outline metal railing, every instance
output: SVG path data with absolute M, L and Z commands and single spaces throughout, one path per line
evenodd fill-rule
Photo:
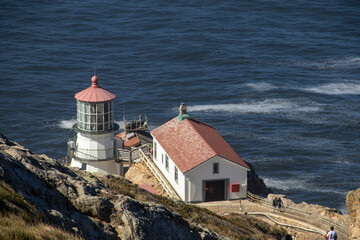
M 338 233 L 340 237 L 339 239 L 350 239 L 349 223 L 345 223 L 343 224 L 335 221 L 329 218 L 319 215 L 318 213 L 307 211 L 297 208 L 289 206 L 284 206 L 286 207 L 281 208 L 281 212 L 286 213 L 299 217 L 307 222 L 311 222 L 313 225 L 326 230 L 332 225 Z M 251 202 L 253 202 L 266 207 L 273 209 L 273 204 L 271 199 L 266 199 L 251 193 L 247 191 L 247 199 Z
M 162 174 L 155 165 L 143 151 L 140 147 L 139 149 L 139 153 L 140 157 L 145 164 L 146 166 L 151 172 L 159 182 L 167 194 L 167 195 L 171 197 L 180 199 L 180 198 L 177 193 L 173 190 L 171 186 Z
M 98 150 L 84 149 L 78 148 L 76 145 L 74 149 L 71 149 L 69 145 L 67 147 L 67 154 L 70 158 L 74 158 L 81 161 L 103 161 L 116 158 L 115 149 L 115 148 L 104 149 Z M 88 153 L 90 152 L 94 152 L 101 153 L 101 155 L 105 158 L 98 158 L 91 154 Z

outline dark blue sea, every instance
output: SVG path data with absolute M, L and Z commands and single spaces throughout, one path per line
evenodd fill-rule
M 66 154 L 66 141 L 75 134 L 70 127 L 75 123 L 76 105 L 74 94 L 90 86 L 95 64 L 100 85 L 116 94 L 115 119 L 120 124 L 124 116 L 147 115 L 152 130 L 177 115 L 180 102 L 186 102 L 190 116 L 215 127 L 239 154 L 245 160 L 253 164 L 260 176 L 275 193 L 283 194 L 297 202 L 320 204 L 345 211 L 346 192 L 360 187 L 360 2 L 355 0 L 302 1 L 268 0 L 238 1 L 59 1 L 16 1 L 0 0 L 0 132 L 37 153 L 44 153 L 58 160 Z

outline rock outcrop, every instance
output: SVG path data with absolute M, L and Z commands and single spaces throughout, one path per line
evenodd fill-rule
M 350 218 L 350 235 L 352 240 L 359 240 L 360 238 L 360 188 L 356 189 L 356 190 L 348 192 L 347 196 L 346 197 L 347 210 Z
M 42 213 L 47 221 L 78 234 L 86 239 L 216 239 L 226 239 L 205 228 L 191 225 L 179 215 L 173 213 L 160 204 L 140 202 L 126 196 L 116 194 L 105 188 L 104 184 L 95 177 L 89 173 L 81 171 L 77 172 L 61 165 L 55 160 L 44 155 L 34 154 L 27 149 L 1 135 L 0 136 L 0 181 L 4 181 L 12 187 L 16 192 L 21 193 L 25 200 L 34 206 Z
M 268 188 L 265 184 L 263 180 L 257 175 L 253 166 L 253 165 L 248 162 L 245 161 L 248 166 L 250 167 L 250 171 L 248 171 L 248 191 L 254 194 L 259 195 L 265 197 L 270 193 L 272 193 L 271 189 Z

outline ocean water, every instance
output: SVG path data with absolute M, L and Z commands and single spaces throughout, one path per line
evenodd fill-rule
M 74 94 L 90 86 L 95 64 L 100 85 L 116 94 L 115 107 L 115 120 L 121 124 L 123 116 L 147 115 L 152 129 L 162 124 L 178 114 L 178 107 L 182 101 L 187 104 L 190 116 L 214 126 L 243 158 L 254 165 L 258 173 L 275 193 L 283 194 L 297 202 L 304 201 L 345 210 L 345 198 L 347 191 L 360 187 L 360 120 L 360 2 L 348 0 L 308 1 L 255 0 L 251 1 L 74 1 L 15 1 L 1 0 L 0 5 L 0 132 L 37 153 L 44 153 L 54 158 L 62 158 L 66 153 L 66 141 L 75 134 L 70 127 L 75 123 L 76 105 Z

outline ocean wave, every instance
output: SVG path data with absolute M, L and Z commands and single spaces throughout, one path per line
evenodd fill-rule
M 345 82 L 341 83 L 334 83 L 326 84 L 315 87 L 305 88 L 301 90 L 317 93 L 331 95 L 359 95 L 360 93 L 360 84 L 358 83 Z
M 306 176 L 300 179 L 298 178 L 277 179 L 269 178 L 263 178 L 264 181 L 267 187 L 274 189 L 278 189 L 286 191 L 301 191 L 317 193 L 328 193 L 340 195 L 342 196 L 346 194 L 346 192 L 342 192 L 332 188 L 331 189 L 321 188 L 314 185 L 314 183 L 310 183 L 309 179 L 313 177 L 310 176 Z
M 63 120 L 59 122 L 59 127 L 65 129 L 72 129 L 73 125 L 77 123 L 77 120 L 73 119 L 69 120 Z
M 316 112 L 322 109 L 318 106 L 313 106 L 313 104 L 300 104 L 285 100 L 279 99 L 269 99 L 262 101 L 245 103 L 231 104 L 224 104 L 204 105 L 200 105 L 188 106 L 189 111 L 196 112 L 219 112 L 240 113 L 275 113 L 298 112 Z
M 60 128 L 67 129 L 72 129 L 73 125 L 77 123 L 77 120 L 76 119 L 72 119 L 70 120 L 64 120 L 60 121 L 58 125 Z M 115 121 L 115 123 L 119 125 L 120 129 L 124 128 L 123 127 L 123 121 Z
M 346 57 L 348 58 L 332 59 L 323 59 L 314 61 L 304 62 L 297 62 L 294 64 L 303 67 L 313 67 L 319 69 L 342 69 L 355 68 L 359 68 L 360 66 L 360 57 Z
M 287 191 L 290 190 L 300 190 L 307 191 L 309 190 L 307 186 L 305 185 L 303 181 L 299 181 L 299 179 L 285 179 L 287 180 L 282 179 L 264 178 L 263 179 L 266 185 L 267 186 L 271 188 L 279 189 Z
M 268 91 L 279 88 L 271 84 L 264 82 L 260 82 L 258 83 L 249 83 L 244 85 L 248 87 L 249 87 L 255 90 L 261 92 Z

